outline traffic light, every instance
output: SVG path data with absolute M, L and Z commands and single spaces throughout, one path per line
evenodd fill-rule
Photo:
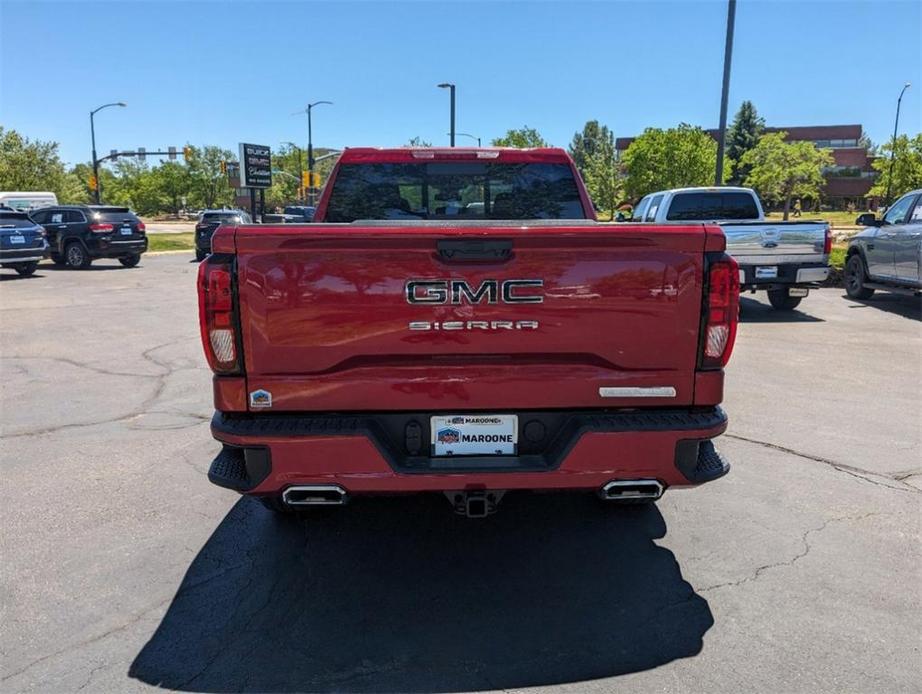
M 96 176 L 91 173 L 88 178 L 88 188 L 92 191 L 97 190 L 98 186 L 98 182 Z
M 225 161 L 221 161 L 220 164 L 220 170 L 223 176 L 227 174 L 227 162 Z
M 310 187 L 310 172 L 302 172 L 301 177 L 301 183 L 302 187 L 306 188 Z
M 190 145 L 183 146 L 183 156 L 185 161 L 188 162 L 190 161 L 193 155 L 193 149 Z

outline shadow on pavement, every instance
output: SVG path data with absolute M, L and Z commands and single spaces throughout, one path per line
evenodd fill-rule
M 324 516 L 302 521 L 279 520 L 251 499 L 242 499 L 230 511 L 192 563 L 159 627 L 130 667 L 129 676 L 164 688 L 210 692 L 275 691 L 419 692 L 511 688 L 584 681 L 644 670 L 699 653 L 713 618 L 707 603 L 685 582 L 672 552 L 653 543 L 667 531 L 656 507 L 604 507 L 592 497 L 577 495 L 508 495 L 496 516 L 477 521 L 454 516 L 442 497 L 360 500 Z
M 740 323 L 803 323 L 826 322 L 822 319 L 804 312 L 800 307 L 796 309 L 787 311 L 774 309 L 767 303 L 741 295 L 740 308 Z M 803 301 L 809 301 L 809 297 Z M 805 306 L 802 301 L 801 306 Z
M 35 274 L 27 276 L 22 276 L 14 271 L 4 273 L 0 273 L 0 282 L 12 281 L 13 280 L 24 280 L 39 279 L 43 277 L 37 269 Z
M 852 299 L 843 293 L 843 299 L 851 303 L 849 308 L 856 309 L 872 308 L 895 314 L 905 318 L 922 321 L 922 301 L 920 297 L 901 295 L 880 291 L 875 293 L 873 297 L 867 300 Z

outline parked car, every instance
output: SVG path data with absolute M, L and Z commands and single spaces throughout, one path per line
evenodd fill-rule
M 124 267 L 135 267 L 148 247 L 145 225 L 129 208 L 103 205 L 56 205 L 33 212 L 31 217 L 45 228 L 52 260 L 57 264 L 73 269 L 88 268 L 94 260 L 105 258 L 117 259 Z
M 696 486 L 722 477 L 730 468 L 712 443 L 728 426 L 722 408 L 724 369 L 733 347 L 738 317 L 738 263 L 725 253 L 724 235 L 700 223 L 623 229 L 599 223 L 574 163 L 563 149 L 346 149 L 337 162 L 310 226 L 222 226 L 213 237 L 214 252 L 199 267 L 198 288 L 203 348 L 214 375 L 212 435 L 224 445 L 208 471 L 212 483 L 257 497 L 277 512 L 344 503 L 351 496 L 434 492 L 446 495 L 453 510 L 474 518 L 490 514 L 508 490 L 574 491 L 597 495 L 606 502 L 652 503 L 669 487 Z
M 832 239 L 828 223 L 824 221 L 766 222 L 760 199 L 752 189 L 736 187 L 698 187 L 662 191 L 646 195 L 634 209 L 631 221 L 662 224 L 715 223 L 721 227 L 727 239 L 727 251 L 739 262 L 741 290 L 766 290 L 773 309 L 792 310 L 808 295 L 810 289 L 827 279 Z
M 33 274 L 47 251 L 48 247 L 45 230 L 31 219 L 27 213 L 6 208 L 0 211 L 0 267 L 14 269 L 20 276 L 28 276 Z
M 211 241 L 214 231 L 222 224 L 236 225 L 253 223 L 250 216 L 242 210 L 230 209 L 214 209 L 201 211 L 195 229 L 195 249 L 196 260 L 201 261 L 211 252 Z
M 865 213 L 857 218 L 856 224 L 866 227 L 849 240 L 844 276 L 845 286 L 848 296 L 855 299 L 869 299 L 877 289 L 904 294 L 919 294 L 922 290 L 922 188 L 906 194 L 889 207 L 880 220 L 872 213 Z
M 310 222 L 313 220 L 316 208 L 312 206 L 287 206 L 283 209 L 284 214 L 296 217 L 298 222 Z

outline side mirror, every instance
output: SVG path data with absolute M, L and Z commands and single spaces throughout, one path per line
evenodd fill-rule
M 879 226 L 879 222 L 876 217 L 876 215 L 872 213 L 863 213 L 857 217 L 856 221 L 856 225 L 861 226 Z

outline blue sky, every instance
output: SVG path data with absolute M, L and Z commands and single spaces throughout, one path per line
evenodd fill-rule
M 617 136 L 634 135 L 649 126 L 669 127 L 683 121 L 707 127 L 717 126 L 726 12 L 726 2 L 542 2 L 538 3 L 242 2 L 0 2 L 0 124 L 33 138 L 60 141 L 62 158 L 70 162 L 90 159 L 88 110 L 108 101 L 126 101 L 127 109 L 109 109 L 97 115 L 98 150 L 165 147 L 171 145 L 215 143 L 233 149 L 240 140 L 277 146 L 283 141 L 306 142 L 306 117 L 290 115 L 311 100 L 335 101 L 314 111 L 315 146 L 401 145 L 414 136 L 447 145 L 449 93 L 434 86 L 449 80 L 458 84 L 458 129 L 488 139 L 525 124 L 538 129 L 552 144 L 565 146 L 586 120 L 595 118 L 610 126 Z M 922 4 L 918 2 L 763 2 L 739 0 L 730 97 L 730 117 L 743 99 L 751 99 L 770 125 L 861 123 L 876 143 L 890 137 L 897 94 L 906 80 L 913 83 L 902 103 L 901 132 L 922 131 Z

